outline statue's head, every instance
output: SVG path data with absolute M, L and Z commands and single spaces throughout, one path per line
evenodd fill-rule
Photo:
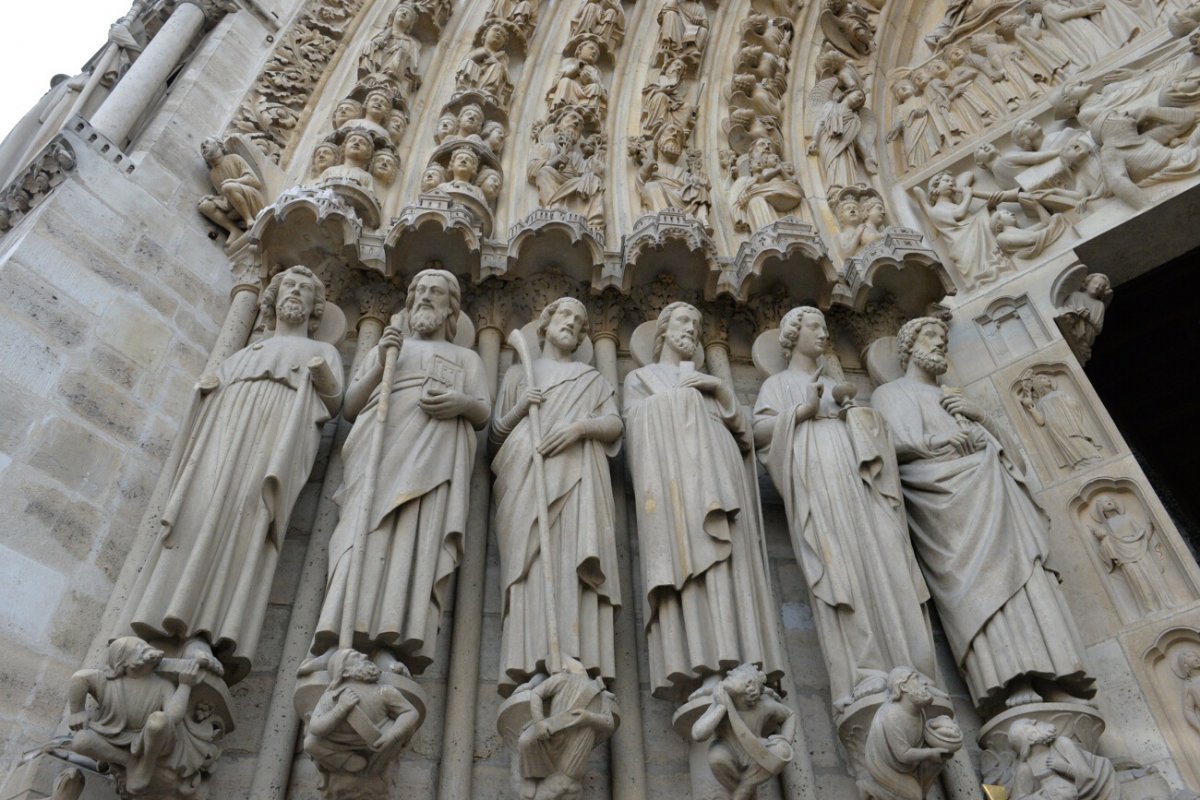
M 452 135 L 457 131 L 459 124 L 459 117 L 452 113 L 445 113 L 439 117 L 435 130 L 435 139 L 439 144 L 447 137 Z
M 479 165 L 479 157 L 471 147 L 459 147 L 453 151 L 450 161 L 450 172 L 456 180 L 469 181 L 473 180 L 478 171 Z
M 824 353 L 828 342 L 828 332 L 825 317 L 819 309 L 811 306 L 801 306 L 789 310 L 784 316 L 780 324 L 779 343 L 786 359 L 790 359 L 797 348 L 803 354 L 816 358 Z
M 941 320 L 931 317 L 920 317 L 905 323 L 897 334 L 897 348 L 901 369 L 906 370 L 913 359 L 922 370 L 933 376 L 944 374 L 948 367 L 946 353 L 948 341 L 948 326 Z
M 134 636 L 125 636 L 112 640 L 107 649 L 107 662 L 106 677 L 110 680 L 121 678 L 128 674 L 143 675 L 153 672 L 164 656 L 163 651 L 155 648 L 141 638 Z
M 998 209 L 992 213 L 989 219 L 989 226 L 991 231 L 994 235 L 999 234 L 1008 228 L 1017 226 L 1017 221 L 1016 217 L 1010 210 L 1004 209 Z
M 343 160 L 348 163 L 365 169 L 374 154 L 374 144 L 370 135 L 362 131 L 352 130 L 344 139 L 342 147 Z
M 338 103 L 335 108 L 333 114 L 333 125 L 335 129 L 339 129 L 344 125 L 352 120 L 360 118 L 363 112 L 363 105 L 354 99 L 345 99 Z
M 893 87 L 893 91 L 899 103 L 903 103 L 910 99 L 916 95 L 916 88 L 911 80 L 903 79 L 896 82 Z
M 575 53 L 575 57 L 581 61 L 588 64 L 593 64 L 598 61 L 600 54 L 600 49 L 596 41 L 590 39 L 586 39 L 577 46 Z
M 672 121 L 668 121 L 660 127 L 655 137 L 655 143 L 657 152 L 675 159 L 682 153 L 686 139 L 686 133 L 682 126 Z
M 384 88 L 377 88 L 371 90 L 366 96 L 364 102 L 364 113 L 375 122 L 381 125 L 390 117 L 392 105 L 392 94 Z
M 1024 119 L 1017 122 L 1012 131 L 1012 139 L 1021 148 L 1028 151 L 1035 151 L 1039 149 L 1044 138 L 1044 131 L 1040 124 L 1031 119 Z
M 458 134 L 464 136 L 479 133 L 482 128 L 485 118 L 484 112 L 481 106 L 475 103 L 469 103 L 462 108 L 457 118 L 458 126 Z
M 930 199 L 935 201 L 943 195 L 953 197 L 956 191 L 954 175 L 948 171 L 942 171 L 930 178 L 927 188 L 928 195 Z
M 1031 719 L 1020 719 L 1014 723 L 1009 733 L 1010 745 L 1018 754 L 1019 759 L 1023 761 L 1028 757 L 1033 747 L 1039 745 L 1052 743 L 1057 737 L 1057 730 L 1053 723 Z
M 374 156 L 370 165 L 370 172 L 375 179 L 385 186 L 391 185 L 397 176 L 400 165 L 399 160 L 395 153 L 389 150 L 380 150 Z
M 498 198 L 503 185 L 503 176 L 499 171 L 493 168 L 483 168 L 477 177 L 476 182 L 485 198 L 490 203 L 495 203 Z
M 702 316 L 700 311 L 690 304 L 682 301 L 678 301 L 670 304 L 661 311 L 657 319 L 655 341 L 653 353 L 655 360 L 659 360 L 665 346 L 677 353 L 682 360 L 691 360 L 699 344 Z
M 989 166 L 998 156 L 999 152 L 995 145 L 991 143 L 983 143 L 976 148 L 974 152 L 974 161 L 976 165 L 983 167 Z
M 221 140 L 214 137 L 207 137 L 201 143 L 200 147 L 202 155 L 209 166 L 213 166 L 226 152 L 224 145 Z
M 1104 273 L 1092 273 L 1088 275 L 1083 284 L 1084 291 L 1090 296 L 1096 299 L 1105 300 L 1111 293 L 1111 286 L 1109 278 Z
M 296 325 L 307 319 L 307 330 L 310 336 L 318 329 L 325 310 L 326 301 L 324 284 L 309 267 L 297 265 L 276 274 L 263 292 L 260 303 L 261 311 L 267 330 L 274 330 L 279 318 L 291 325 Z
M 422 175 L 420 186 L 421 192 L 429 192 L 434 190 L 446 181 L 446 172 L 444 167 L 435 162 L 428 165 Z
M 878 196 L 868 196 L 861 203 L 863 215 L 869 223 L 877 227 L 884 224 L 886 217 L 886 208 L 883 199 Z
M 339 163 L 341 155 L 340 150 L 336 145 L 330 142 L 322 142 L 314 148 L 311 164 L 311 168 L 313 175 L 318 176 L 322 174 L 325 170 Z
M 558 131 L 568 134 L 573 140 L 577 140 L 582 134 L 584 126 L 584 117 L 577 111 L 571 108 L 561 116 L 556 127 Z
M 1188 649 L 1180 653 L 1177 659 L 1178 672 L 1183 676 L 1188 677 L 1200 672 L 1200 650 Z
M 497 51 L 505 47 L 509 39 L 509 35 L 505 27 L 499 24 L 493 24 L 488 27 L 485 32 L 483 41 L 486 46 L 493 51 Z
M 1095 502 L 1095 514 L 1098 519 L 1102 520 L 1107 519 L 1122 513 L 1122 509 L 1116 498 L 1111 495 L 1103 495 Z
M 902 666 L 895 668 L 889 673 L 887 683 L 889 699 L 893 702 L 898 702 L 903 697 L 908 697 L 913 704 L 919 707 L 928 707 L 933 701 L 933 696 L 927 680 L 917 671 L 909 667 Z
M 548 340 L 564 351 L 574 353 L 587 335 L 589 328 L 589 323 L 587 310 L 583 303 L 573 297 L 563 297 L 550 302 L 540 313 L 537 328 L 539 345 L 543 345 Z
M 396 8 L 393 14 L 393 29 L 402 33 L 409 33 L 415 25 L 418 17 L 416 9 L 414 6 L 408 3 L 403 3 Z
M 438 268 L 427 268 L 417 273 L 411 281 L 406 295 L 405 306 L 409 316 L 409 323 L 413 331 L 420 335 L 427 337 L 441 327 L 447 340 L 452 340 L 457 332 L 458 317 L 461 307 L 461 291 L 457 278 L 449 271 Z
M 836 215 L 839 223 L 844 229 L 858 224 L 861 220 L 861 209 L 858 201 L 852 197 L 846 197 L 837 203 L 836 210 Z
M 494 153 L 499 154 L 502 150 L 506 140 L 507 132 L 503 124 L 495 120 L 484 123 L 481 133 L 482 138 L 486 141 Z
M 331 677 L 330 687 L 334 688 L 342 683 L 349 681 L 368 683 L 377 683 L 382 675 L 380 668 L 363 653 L 353 649 L 345 648 L 335 652 L 329 662 L 329 670 Z
M 866 99 L 866 95 L 863 90 L 856 88 L 846 93 L 844 100 L 848 108 L 855 110 L 861 109 L 865 105 Z
M 727 691 L 733 699 L 736 706 L 743 709 L 754 708 L 760 701 L 766 686 L 766 675 L 756 666 L 752 663 L 745 663 L 730 670 L 722 681 Z

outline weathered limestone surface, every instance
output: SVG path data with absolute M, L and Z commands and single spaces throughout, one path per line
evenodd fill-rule
M 0 799 L 141 796 L 174 779 L 211 798 L 426 797 L 442 800 L 647 799 L 979 798 L 982 782 L 1006 787 L 1011 797 L 1163 798 L 1200 787 L 1200 567 L 1084 370 L 1123 284 L 1200 243 L 1194 219 L 1200 171 L 1200 9 L 1182 0 L 1137 3 L 716 0 L 137 0 L 81 74 L 52 90 L 0 156 L 0 328 Z M 235 649 L 157 619 L 153 648 L 122 638 L 155 549 L 196 382 L 266 334 L 257 304 L 271 277 L 301 264 L 322 281 L 356 410 L 329 420 L 281 541 L 266 543 L 274 569 L 267 599 L 233 611 L 258 640 L 252 661 L 212 662 Z M 972 581 L 1013 578 L 1021 590 L 982 620 L 947 602 L 945 565 L 927 544 L 937 533 L 963 554 L 987 545 L 964 505 L 927 515 L 911 491 L 914 470 L 976 458 L 1006 499 L 988 509 L 1022 516 L 1027 542 L 1011 548 L 1012 526 L 987 525 L 997 545 Z M 403 484 L 406 440 L 371 448 L 379 381 L 395 378 L 394 411 L 459 425 L 454 483 L 420 489 L 455 496 L 418 514 Z M 943 334 L 944 374 L 927 387 L 943 428 L 916 442 L 889 400 L 904 386 L 896 333 L 920 316 Z M 420 329 L 429 268 L 447 270 L 461 302 L 436 299 L 447 343 Z M 77 752 L 117 763 L 115 779 L 70 762 L 60 739 L 74 730 Z M 648 432 L 636 406 L 657 394 L 679 411 Z M 887 540 L 845 563 L 827 556 L 872 533 Z M 815 508 L 807 485 L 821 470 L 838 500 Z M 364 497 L 401 521 L 371 534 Z M 789 370 L 779 331 L 805 337 Z M 603 509 L 603 525 L 570 525 L 585 508 Z M 560 409 L 579 375 L 596 384 Z M 665 502 L 685 529 L 657 528 Z M 397 377 L 386 369 L 393 348 L 409 352 Z M 408 531 L 426 548 L 388 552 Z M 561 483 L 570 470 L 589 473 L 573 492 Z M 528 364 L 548 386 L 530 398 Z M 1008 659 L 1020 640 L 1039 651 Z

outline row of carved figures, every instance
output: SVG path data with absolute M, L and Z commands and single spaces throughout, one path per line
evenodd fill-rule
M 303 266 L 277 273 L 261 296 L 266 333 L 198 382 L 168 474 L 173 476 L 155 541 L 109 650 L 107 671 L 80 671 L 68 689 L 74 752 L 115 767 L 120 790 L 127 798 L 197 783 L 219 755 L 219 735 L 233 722 L 224 686 L 248 675 L 258 646 L 272 579 L 292 509 L 316 458 L 324 424 L 338 413 L 353 426 L 341 452 L 345 467 L 322 607 L 308 660 L 300 668 L 294 703 L 308 722 L 303 747 L 319 767 L 326 797 L 384 797 L 386 769 L 423 721 L 426 698 L 412 678 L 432 665 L 449 582 L 462 556 L 478 430 L 488 430 L 503 602 L 500 654 L 501 729 L 511 734 L 526 798 L 578 797 L 589 751 L 616 727 L 614 617 L 633 597 L 618 581 L 615 515 L 608 462 L 624 441 L 636 502 L 652 695 L 681 705 L 675 719 L 704 754 L 721 797 L 750 798 L 791 759 L 795 716 L 777 693 L 784 666 L 759 517 L 754 452 L 779 488 L 808 590 L 839 724 L 872 720 L 854 759 L 863 797 L 921 799 L 963 742 L 947 697 L 938 687 L 927 602 L 934 602 L 973 701 L 985 719 L 1031 709 L 1010 731 L 1018 764 L 1008 779 L 1015 798 L 1117 798 L 1112 764 L 1033 718 L 1043 702 L 1065 702 L 1087 714 L 1094 691 L 1076 629 L 1048 560 L 1047 525 L 993 419 L 958 389 L 938 384 L 947 367 L 947 323 L 927 316 L 904 323 L 896 337 L 899 375 L 863 403 L 830 356 L 826 317 L 814 307 L 795 307 L 755 343 L 756 362 L 767 376 L 750 416 L 740 407 L 720 365 L 705 373 L 699 309 L 674 301 L 634 333 L 629 347 L 641 366 L 627 374 L 621 397 L 593 365 L 587 308 L 573 297 L 556 299 L 508 340 L 518 358 L 493 401 L 454 274 L 434 267 L 414 276 L 401 312 L 361 349 L 347 384 L 335 341 L 341 336 L 320 278 Z M 1110 536 L 1122 537 L 1117 511 L 1097 505 Z M 1072 757 L 1048 761 L 1038 742 Z M 1034 377 L 1033 410 L 1046 399 Z

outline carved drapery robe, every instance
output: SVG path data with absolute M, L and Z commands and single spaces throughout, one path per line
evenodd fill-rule
M 655 363 L 628 373 L 624 388 L 626 443 L 636 499 L 638 530 L 647 601 L 645 615 L 652 691 L 656 697 L 678 700 L 699 686 L 703 678 L 747 662 L 759 664 L 770 680 L 777 681 L 781 671 L 775 627 L 775 607 L 768 584 L 754 495 L 735 436 L 746 436 L 741 409 L 721 407 L 714 397 L 677 384 L 687 374 L 677 366 Z
M 933 451 L 930 440 L 959 431 L 959 422 L 941 406 L 942 388 L 903 377 L 877 388 L 871 400 L 891 429 L 897 449 L 912 538 L 952 650 L 977 707 L 993 707 L 1012 680 L 1027 677 L 1052 679 L 1078 696 L 1094 695 L 1093 680 L 1086 674 L 1082 646 L 1055 576 L 1045 567 L 1049 551 L 1046 537 L 1047 521 L 997 440 L 982 426 L 971 422 L 971 434 L 982 446 L 970 455 L 960 456 L 950 447 Z
M 331 414 L 313 385 L 307 363 L 317 355 L 326 360 L 339 383 L 337 393 L 340 398 L 342 369 L 338 351 L 326 343 L 296 336 L 279 336 L 266 339 L 229 356 L 219 371 L 220 385 L 210 395 L 194 397 L 190 420 L 181 430 L 192 432 L 183 450 L 161 521 L 163 534 L 153 547 L 126 612 L 125 623 L 141 638 L 204 636 L 226 668 L 226 679 L 233 683 L 249 672 L 265 615 L 272 580 L 292 509 L 315 461 L 323 424 Z
M 931 678 L 936 674 L 932 634 L 924 604 L 930 596 L 909 545 L 896 461 L 890 438 L 878 415 L 870 408 L 850 409 L 844 422 L 838 418 L 839 408 L 833 397 L 834 379 L 821 377 L 824 391 L 816 417 L 797 424 L 794 413 L 814 385 L 809 375 L 790 369 L 765 379 L 755 407 L 755 420 L 770 419 L 774 424 L 771 445 L 759 453 L 785 502 L 793 544 L 812 596 L 812 609 L 828 670 L 834 703 L 848 701 L 855 686 L 869 677 L 885 678 L 895 666 L 909 666 Z
M 1121 513 L 1105 518 L 1101 528 L 1097 529 L 1103 536 L 1099 541 L 1099 549 L 1107 571 L 1119 571 L 1128 583 L 1139 609 L 1144 613 L 1150 613 L 1161 609 L 1174 607 L 1176 603 L 1162 567 L 1157 561 L 1151 547 L 1153 528 L 1144 526 L 1128 515 Z
M 1035 408 L 1044 420 L 1044 430 L 1055 452 L 1058 465 L 1066 469 L 1073 469 L 1099 459 L 1103 450 L 1096 434 L 1090 430 L 1078 402 L 1060 389 L 1055 389 L 1037 400 Z
M 329 579 L 312 651 L 319 654 L 337 645 L 342 618 L 350 601 L 349 591 L 357 592 L 354 648 L 370 654 L 374 646 L 386 646 L 416 674 L 431 664 L 450 577 L 461 559 L 468 507 L 470 477 L 478 438 L 472 426 L 463 416 L 440 421 L 423 412 L 418 403 L 431 374 L 453 375 L 454 388 L 482 402 L 490 403 L 482 362 L 473 351 L 449 343 L 407 337 L 398 356 L 372 508 L 364 508 L 369 438 L 377 425 L 379 389 L 375 388 L 344 444 L 345 478 L 335 497 L 343 512 L 329 544 Z M 356 532 L 367 514 L 366 556 L 359 586 L 347 587 Z M 378 348 L 363 363 L 364 372 L 378 365 Z
M 584 438 L 561 453 L 543 460 L 550 519 L 551 565 L 561 654 L 579 660 L 591 675 L 611 680 L 615 675 L 613 612 L 620 604 L 612 490 L 607 458 L 616 455 L 620 445 Z M 492 465 L 496 503 L 495 530 L 498 538 L 503 579 L 503 626 L 499 681 L 502 694 L 507 694 L 538 672 L 546 673 L 549 642 L 545 603 L 546 561 L 540 546 L 530 419 L 527 415 L 517 424 L 498 451 Z M 576 362 L 558 363 L 545 358 L 534 361 L 535 382 L 546 398 L 539 408 L 542 437 L 560 427 L 583 420 L 618 414 L 613 389 L 594 368 Z M 495 408 L 495 419 L 501 419 L 518 402 L 526 387 L 524 371 L 519 365 L 508 371 Z

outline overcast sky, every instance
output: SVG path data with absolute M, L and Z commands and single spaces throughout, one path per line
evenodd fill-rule
M 20 118 L 47 90 L 52 76 L 59 73 L 75 75 L 86 60 L 105 43 L 109 26 L 129 10 L 131 0 L 3 0 L 4 22 L 0 27 L 0 72 L 5 86 L 0 91 L 0 140 L 4 137 Z

